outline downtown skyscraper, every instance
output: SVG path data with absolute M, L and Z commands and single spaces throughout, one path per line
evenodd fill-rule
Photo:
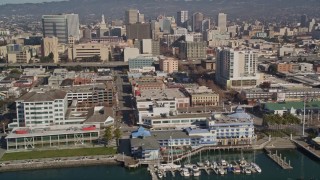
M 184 27 L 185 24 L 188 20 L 188 11 L 178 11 L 177 14 L 177 25 L 181 27 Z
M 223 33 L 227 32 L 227 14 L 223 13 L 219 13 L 218 16 L 218 27 L 221 33 Z
M 79 40 L 80 36 L 79 25 L 79 18 L 78 14 L 64 14 L 60 15 L 44 15 L 42 16 L 43 36 L 46 37 L 57 37 L 59 43 L 63 43 L 67 44 L 68 43 L 68 39 L 71 35 L 75 40 Z

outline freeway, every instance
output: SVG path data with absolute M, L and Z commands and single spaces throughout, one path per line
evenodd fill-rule
M 68 67 L 77 66 L 79 65 L 83 67 L 98 67 L 105 68 L 124 67 L 128 67 L 128 62 L 116 61 L 112 61 L 110 62 L 77 62 L 57 63 L 29 63 L 31 64 L 25 63 L 20 63 L 12 64 L 0 63 L 0 68 L 7 67 L 16 67 L 20 68 L 29 67 L 41 67 L 39 66 L 46 67 Z M 190 64 L 200 64 L 201 62 L 200 60 L 196 60 L 190 61 L 181 60 L 180 63 L 185 65 Z M 154 64 L 159 64 L 158 60 L 157 62 L 156 60 Z

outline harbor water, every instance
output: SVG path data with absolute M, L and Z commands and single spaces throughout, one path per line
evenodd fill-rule
M 262 151 L 240 153 L 239 151 L 235 152 L 222 151 L 206 152 L 201 152 L 201 160 L 219 161 L 219 160 L 223 159 L 230 162 L 238 160 L 242 157 L 251 162 L 255 162 L 262 168 L 262 173 L 256 173 L 251 175 L 235 174 L 230 173 L 223 176 L 212 174 L 208 175 L 204 172 L 201 173 L 201 176 L 196 178 L 192 177 L 187 178 L 181 177 L 177 172 L 175 177 L 173 177 L 168 173 L 165 179 L 223 179 L 227 180 L 240 179 L 244 179 L 248 180 L 252 179 L 265 180 L 282 180 L 305 179 L 320 180 L 320 162 L 312 157 L 302 152 L 295 150 L 287 150 L 285 151 L 277 151 L 284 157 L 289 160 L 294 169 L 290 170 L 284 170 L 274 162 Z M 129 179 L 134 180 L 145 180 L 152 179 L 146 168 L 141 168 L 130 170 L 124 168 L 120 166 L 91 166 L 89 167 L 66 168 L 62 169 L 51 169 L 27 171 L 11 172 L 0 173 L 0 179 L 30 180 L 39 179 L 57 179 L 61 180 L 80 179 L 108 179 L 125 180 Z M 191 163 L 195 163 L 200 161 L 200 154 L 190 159 Z M 185 160 L 182 164 L 187 162 L 189 160 Z

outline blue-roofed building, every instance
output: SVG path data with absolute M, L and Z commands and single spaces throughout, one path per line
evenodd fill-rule
M 191 137 L 191 143 L 193 146 L 208 145 L 217 145 L 216 136 L 215 132 L 211 131 L 207 129 L 192 128 L 190 127 L 185 129 L 186 133 Z
M 237 107 L 234 112 L 233 112 L 229 114 L 227 114 L 228 117 L 236 119 L 246 119 L 250 120 L 252 117 L 248 114 L 246 113 L 244 109 L 239 106 L 237 106 Z
M 134 131 L 131 133 L 131 137 L 134 138 L 143 137 L 147 137 L 151 136 L 151 135 L 150 131 L 147 130 L 141 126 L 140 126 L 137 131 Z
M 237 107 L 236 111 L 232 113 L 224 114 L 226 113 L 213 113 L 211 119 L 207 121 L 207 128 L 212 132 L 216 133 L 216 134 L 218 145 L 229 145 L 246 144 L 250 144 L 252 143 L 254 138 L 256 138 L 254 131 L 254 127 L 253 120 L 250 115 L 246 114 L 242 108 L 238 107 Z

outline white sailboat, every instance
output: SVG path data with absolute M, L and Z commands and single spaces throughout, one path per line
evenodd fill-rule
M 188 163 L 183 165 L 185 166 L 184 167 L 189 169 L 193 168 L 193 164 L 190 163 L 190 158 L 191 154 L 189 150 L 188 157 Z
M 197 162 L 197 164 L 199 167 L 203 167 L 204 165 L 202 162 L 201 153 L 201 149 L 200 152 L 200 160 L 201 161 Z
M 251 165 L 258 173 L 261 173 L 262 171 L 260 167 L 255 163 L 252 162 Z
M 189 177 L 190 175 L 190 173 L 188 169 L 187 168 L 183 168 L 181 171 L 181 176 L 185 177 Z
M 198 168 L 195 164 L 192 169 L 193 175 L 193 176 L 197 177 L 201 175 L 201 170 L 200 172 L 199 166 Z

